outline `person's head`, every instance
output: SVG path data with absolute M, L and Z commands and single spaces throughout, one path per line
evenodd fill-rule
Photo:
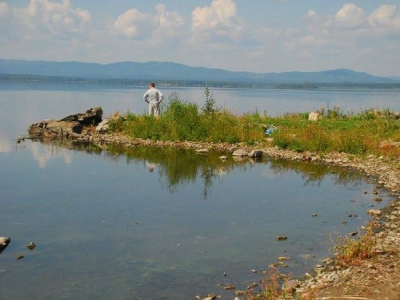
M 150 88 L 154 88 L 155 86 L 155 85 L 152 81 L 149 85 Z

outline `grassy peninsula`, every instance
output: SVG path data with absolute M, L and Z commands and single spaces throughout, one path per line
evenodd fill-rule
M 175 93 L 171 94 L 168 100 L 162 103 L 162 118 L 144 115 L 138 115 L 128 112 L 124 118 L 118 118 L 112 121 L 111 126 L 112 132 L 118 132 L 133 138 L 149 139 L 155 141 L 185 141 L 219 143 L 244 143 L 251 146 L 268 144 L 282 149 L 293 150 L 298 152 L 313 151 L 321 153 L 336 152 L 341 152 L 358 155 L 367 155 L 371 154 L 388 157 L 393 157 L 400 154 L 400 122 L 398 113 L 387 110 L 380 111 L 369 109 L 358 113 L 341 111 L 338 107 L 324 107 L 319 110 L 319 117 L 317 121 L 309 121 L 309 112 L 299 113 L 287 113 L 278 117 L 272 117 L 258 111 L 237 115 L 228 110 L 215 107 L 215 101 L 209 89 L 205 88 L 205 103 L 202 108 L 198 104 L 179 99 L 179 94 Z M 266 129 L 274 128 L 270 134 L 266 136 Z

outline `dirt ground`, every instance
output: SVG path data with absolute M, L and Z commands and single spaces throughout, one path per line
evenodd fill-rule
M 390 257 L 382 256 L 369 260 L 364 261 L 361 265 L 354 268 L 350 275 L 340 279 L 339 283 L 334 286 L 329 286 L 317 292 L 317 299 L 355 299 L 394 300 L 400 300 L 400 258 L 399 254 L 391 254 Z

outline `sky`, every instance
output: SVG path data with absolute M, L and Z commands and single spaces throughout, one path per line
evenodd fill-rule
M 0 0 L 0 59 L 11 59 L 108 63 L 125 61 L 146 62 L 150 61 L 173 62 L 193 66 L 262 73 L 297 71 L 318 71 L 345 68 L 381 76 L 400 76 L 400 0 L 383 1 L 377 0 L 200 0 L 193 1 L 179 0 Z

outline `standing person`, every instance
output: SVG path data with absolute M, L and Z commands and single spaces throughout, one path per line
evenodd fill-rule
M 143 98 L 145 102 L 149 103 L 149 115 L 153 115 L 157 117 L 159 117 L 160 113 L 160 103 L 161 103 L 163 99 L 163 95 L 162 94 L 159 90 L 155 88 L 155 84 L 153 82 L 149 84 L 149 88 L 144 95 Z

